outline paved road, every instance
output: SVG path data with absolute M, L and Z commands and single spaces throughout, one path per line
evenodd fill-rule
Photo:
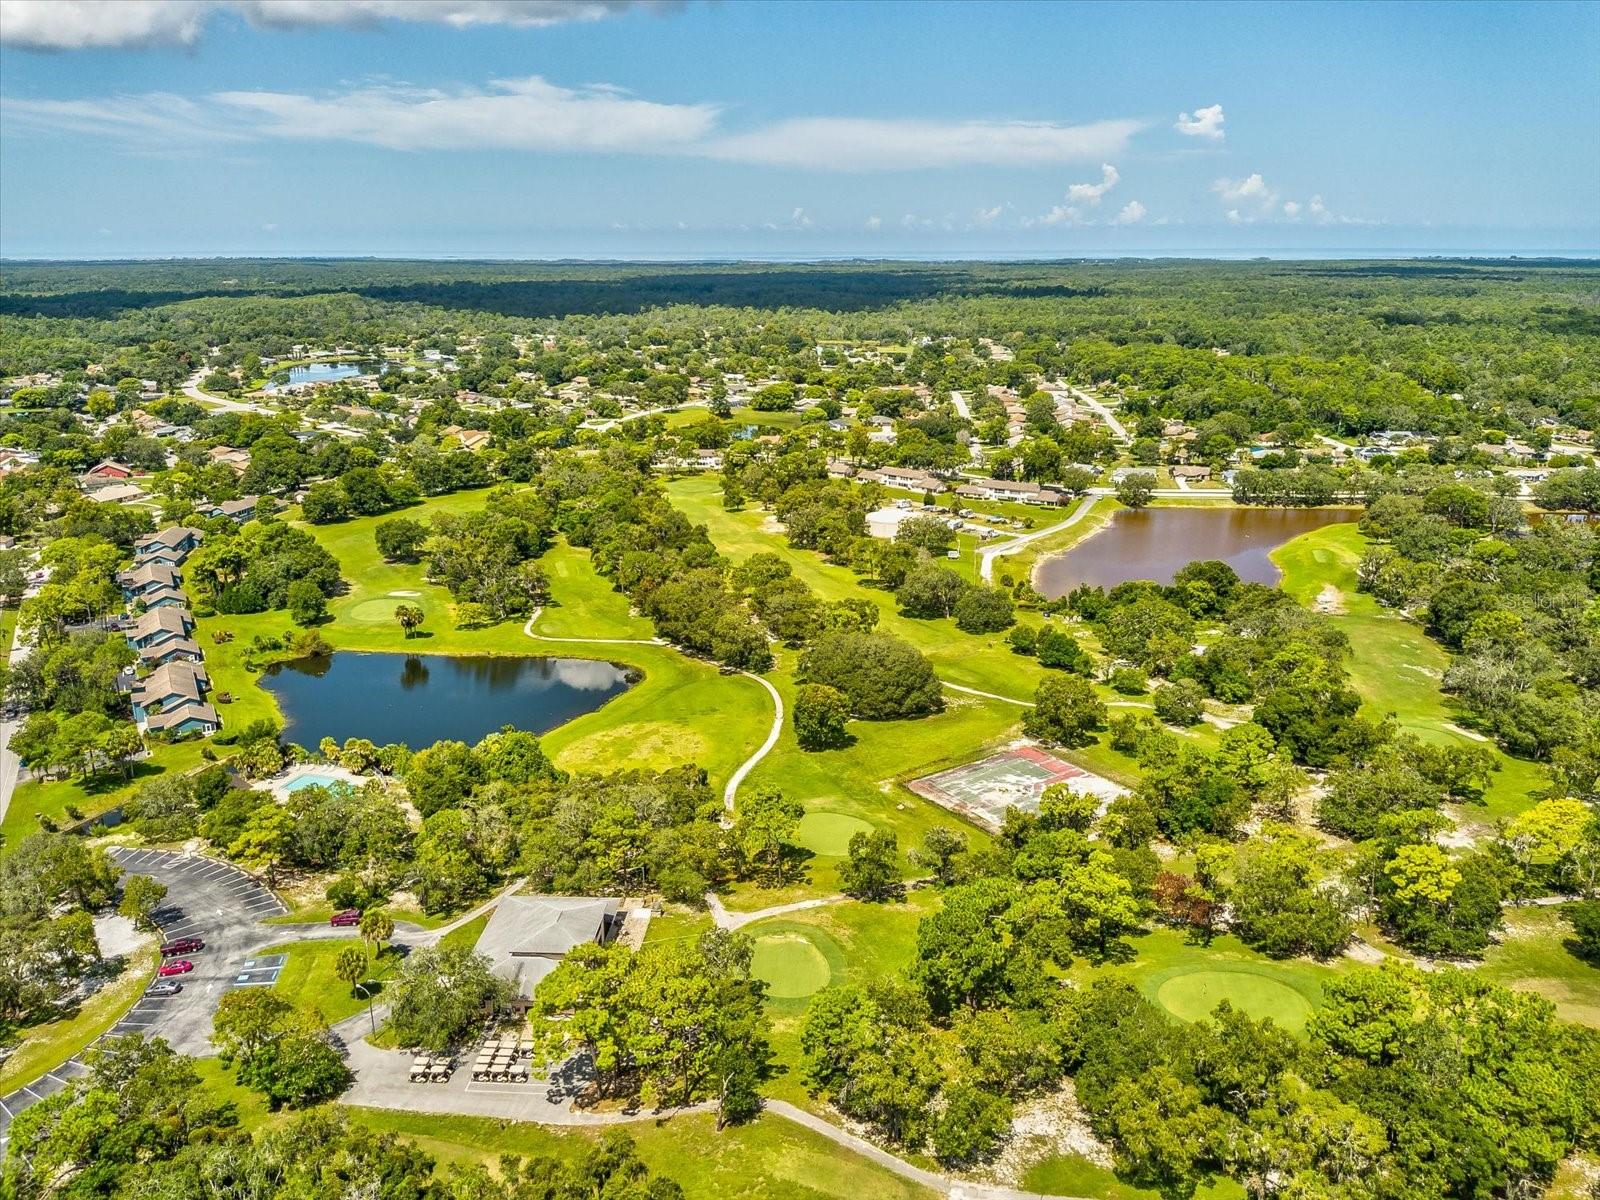
M 1063 520 L 1029 533 L 1001 543 L 984 547 L 979 550 L 979 571 L 981 579 L 987 583 L 992 581 L 995 558 L 1015 554 L 1031 543 L 1070 527 L 1084 518 L 1100 497 L 1094 493 L 1083 496 L 1077 508 Z

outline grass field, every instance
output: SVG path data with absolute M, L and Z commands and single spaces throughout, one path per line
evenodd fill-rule
M 1556 907 L 1532 907 L 1506 910 L 1506 925 L 1496 944 L 1487 951 L 1478 972 L 1487 978 L 1518 990 L 1535 992 L 1552 1001 L 1563 1018 L 1600 1028 L 1600 969 L 1574 956 L 1565 944 L 1573 935 Z
M 779 929 L 775 927 L 763 930 L 755 940 L 751 974 L 767 983 L 769 996 L 777 1000 L 795 1000 L 809 997 L 827 985 L 835 973 L 834 966 L 820 944 L 825 935 L 813 928 Z M 842 952 L 839 957 L 839 967 L 843 968 Z
M 1191 943 L 1180 932 L 1160 927 L 1131 940 L 1138 957 L 1127 963 L 1098 966 L 1080 962 L 1068 973 L 1082 984 L 1102 975 L 1122 978 L 1134 984 L 1154 1004 L 1182 1020 L 1196 1020 L 1208 1015 L 1221 1000 L 1228 999 L 1235 1007 L 1258 1019 L 1269 1017 L 1286 1029 L 1299 1033 L 1311 1011 L 1321 1002 L 1324 983 L 1349 966 L 1347 959 L 1324 965 L 1305 960 L 1273 960 L 1252 950 L 1231 936 L 1216 937 L 1209 946 Z
M 1352 682 L 1374 717 L 1392 714 L 1398 726 L 1426 740 L 1443 743 L 1471 744 L 1476 740 L 1452 727 L 1458 717 L 1438 686 L 1449 656 L 1416 625 L 1381 607 L 1370 596 L 1357 592 L 1356 568 L 1368 543 L 1354 524 L 1332 525 L 1290 540 L 1271 555 L 1283 573 L 1281 587 L 1303 605 L 1311 606 L 1328 586 L 1337 590 L 1344 611 L 1333 618 L 1348 634 L 1353 652 L 1349 664 Z M 1545 770 L 1537 764 L 1496 753 L 1500 764 L 1482 809 L 1468 808 L 1463 815 L 1468 821 L 1488 823 L 1526 808 L 1532 793 L 1548 783 Z
M 631 1122 L 624 1128 L 637 1144 L 642 1158 L 654 1169 L 676 1180 L 686 1196 L 738 1200 L 929 1200 L 933 1193 L 907 1181 L 815 1134 L 772 1115 L 718 1131 L 710 1114 L 689 1114 L 662 1120 Z M 493 1165 L 503 1153 L 571 1158 L 594 1133 L 590 1131 L 557 1132 L 540 1126 L 469 1117 L 406 1113 L 350 1108 L 351 1118 L 376 1130 L 393 1131 L 413 1140 L 441 1162 L 480 1162 Z
M 354 946 L 367 951 L 369 962 L 368 976 L 363 982 L 375 997 L 380 996 L 385 981 L 399 966 L 401 959 L 388 948 L 374 960 L 369 945 L 357 938 L 293 942 L 274 946 L 261 951 L 261 955 L 283 953 L 288 957 L 273 988 L 301 1008 L 317 1013 L 324 1022 L 330 1025 L 364 1010 L 368 1001 L 334 973 L 336 961 L 341 952 Z
M 144 949 L 131 955 L 120 976 L 102 988 L 68 1017 L 28 1028 L 17 1047 L 0 1068 L 0 1096 L 32 1080 L 77 1054 L 113 1026 L 136 1001 L 152 980 L 160 957 L 152 941 Z

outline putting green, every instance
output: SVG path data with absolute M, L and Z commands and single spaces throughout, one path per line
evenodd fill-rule
M 1313 1009 L 1312 1002 L 1292 986 L 1246 965 L 1233 967 L 1200 968 L 1171 977 L 1159 985 L 1155 994 L 1159 1004 L 1181 1020 L 1194 1021 L 1210 1015 L 1222 1000 L 1228 1000 L 1234 1009 L 1257 1019 L 1270 1018 L 1281 1027 L 1296 1032 L 1301 1030 Z
M 824 810 L 807 811 L 799 823 L 796 838 L 799 844 L 819 855 L 841 857 L 847 855 L 850 838 L 857 832 L 871 832 L 874 825 L 858 817 Z
M 390 597 L 384 597 L 361 601 L 342 614 L 346 619 L 363 624 L 396 624 L 395 609 L 407 600 Z
M 751 969 L 752 975 L 768 983 L 768 994 L 776 998 L 795 999 L 810 996 L 825 986 L 831 977 L 829 964 L 820 949 L 801 933 L 788 932 L 763 935 L 755 941 Z

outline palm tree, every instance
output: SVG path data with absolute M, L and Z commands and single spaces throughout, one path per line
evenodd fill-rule
M 422 624 L 425 616 L 423 609 L 416 605 L 402 604 L 395 609 L 395 616 L 408 639 L 413 635 L 413 631 Z
M 394 932 L 394 921 L 380 910 L 373 909 L 363 913 L 360 921 L 359 928 L 363 940 L 377 944 L 379 953 L 381 953 L 381 944 L 391 938 Z
M 350 946 L 341 951 L 336 958 L 335 967 L 336 976 L 350 985 L 352 995 L 356 995 L 356 986 L 364 980 L 368 973 L 368 960 L 366 952 L 362 947 Z

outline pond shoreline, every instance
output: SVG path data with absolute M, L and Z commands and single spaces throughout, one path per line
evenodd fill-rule
M 1234 567 L 1242 579 L 1277 587 L 1282 575 L 1270 555 L 1296 537 L 1332 525 L 1355 522 L 1364 510 L 1353 506 L 1287 507 L 1231 504 L 1207 506 L 1157 504 L 1138 509 L 1119 508 L 1064 550 L 1040 557 L 1033 564 L 1028 579 L 1035 590 L 1048 599 L 1058 599 L 1082 583 L 1109 588 L 1121 583 L 1147 579 L 1162 584 L 1170 583 L 1174 572 L 1193 560 L 1219 559 Z M 1248 526 L 1261 520 L 1298 526 L 1273 539 L 1274 532 Z M 1171 536 L 1173 525 L 1188 525 L 1191 536 Z M 1106 534 L 1121 535 L 1122 545 L 1105 548 Z M 1156 518 L 1166 522 L 1168 528 L 1157 533 Z M 1206 524 L 1226 522 L 1222 528 L 1205 529 Z M 1130 573 L 1149 566 L 1149 574 Z M 1066 565 L 1072 559 L 1075 570 Z

